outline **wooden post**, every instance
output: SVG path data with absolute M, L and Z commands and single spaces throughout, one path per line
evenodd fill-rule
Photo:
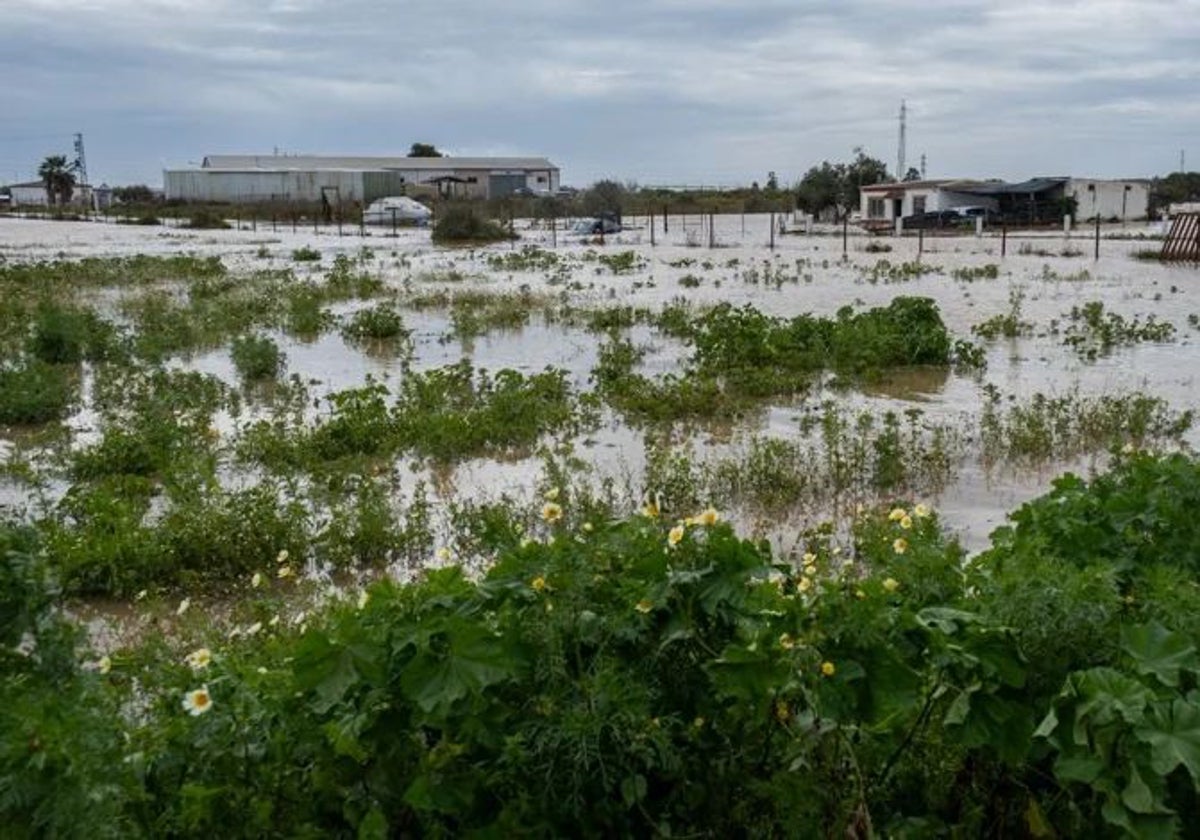
M 550 220 L 551 224 L 552 242 L 552 247 L 557 248 L 557 217 L 552 213 Z
M 398 236 L 397 227 L 397 222 L 396 207 L 390 208 L 391 220 L 392 237 L 394 238 Z
M 1002 222 L 1001 254 L 1001 258 L 1005 257 L 1006 253 L 1007 229 L 1007 223 L 1006 220 Z
M 714 215 L 711 211 L 709 214 L 709 248 L 711 249 L 715 247 L 715 224 Z
M 272 215 L 272 231 L 273 233 L 277 232 L 277 220 L 276 215 L 274 212 Z
M 769 248 L 773 251 L 775 247 L 775 212 L 771 210 L 769 223 L 770 225 L 770 233 Z
M 663 210 L 663 230 L 664 234 L 668 233 L 668 207 L 664 203 Z
M 922 256 L 923 252 L 923 237 L 924 229 L 920 228 L 918 231 L 918 260 Z
M 1094 259 L 1098 261 L 1100 253 L 1100 216 L 1097 212 L 1095 219 L 1095 230 L 1094 253 Z
M 843 256 L 847 256 L 848 252 L 848 212 L 843 214 Z
M 655 245 L 655 222 L 653 209 L 651 209 L 648 217 L 649 221 L 650 243 L 653 248 Z

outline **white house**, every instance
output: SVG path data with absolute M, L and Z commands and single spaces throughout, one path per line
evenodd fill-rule
M 49 206 L 48 196 L 44 182 L 39 180 L 12 184 L 5 187 L 11 198 L 11 206 L 16 207 L 24 206 L 28 207 L 37 206 Z M 92 189 L 89 185 L 76 184 L 73 189 L 70 205 L 76 207 L 91 203 Z

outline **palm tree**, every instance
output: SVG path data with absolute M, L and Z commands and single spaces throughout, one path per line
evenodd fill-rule
M 61 206 L 70 202 L 75 184 L 75 176 L 64 155 L 51 155 L 44 160 L 37 171 L 45 186 L 50 205 L 54 205 L 56 195 Z

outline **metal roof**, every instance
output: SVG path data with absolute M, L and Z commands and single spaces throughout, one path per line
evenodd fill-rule
M 995 196 L 1008 194 L 1029 195 L 1044 192 L 1064 185 L 1069 179 L 1065 177 L 1040 177 L 1017 183 L 987 183 L 961 187 L 958 191 L 978 195 Z
M 373 170 L 399 169 L 414 170 L 474 169 L 485 170 L 504 169 L 545 170 L 558 169 L 545 157 L 450 157 L 432 158 L 397 156 L 328 156 L 306 155 L 209 155 L 203 159 L 202 169 L 215 169 L 253 171 L 309 170 L 318 169 Z

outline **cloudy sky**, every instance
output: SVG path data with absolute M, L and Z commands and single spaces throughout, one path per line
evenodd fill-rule
M 908 100 L 908 164 L 927 154 L 929 176 L 1025 178 L 1034 175 L 1148 176 L 1174 170 L 1186 148 L 1189 169 L 1200 169 L 1200 0 L 940 0 L 917 3 L 786 0 L 75 0 L 0 0 L 0 183 L 31 177 L 46 153 L 70 153 L 72 132 L 83 131 L 92 181 L 160 184 L 163 167 L 187 166 L 209 153 L 403 154 L 415 140 L 461 155 L 524 154 L 547 156 L 560 166 L 566 184 L 584 185 L 604 176 L 647 184 L 732 184 L 764 179 L 770 169 L 788 184 L 821 159 L 846 160 L 857 145 L 896 167 L 898 104 Z

